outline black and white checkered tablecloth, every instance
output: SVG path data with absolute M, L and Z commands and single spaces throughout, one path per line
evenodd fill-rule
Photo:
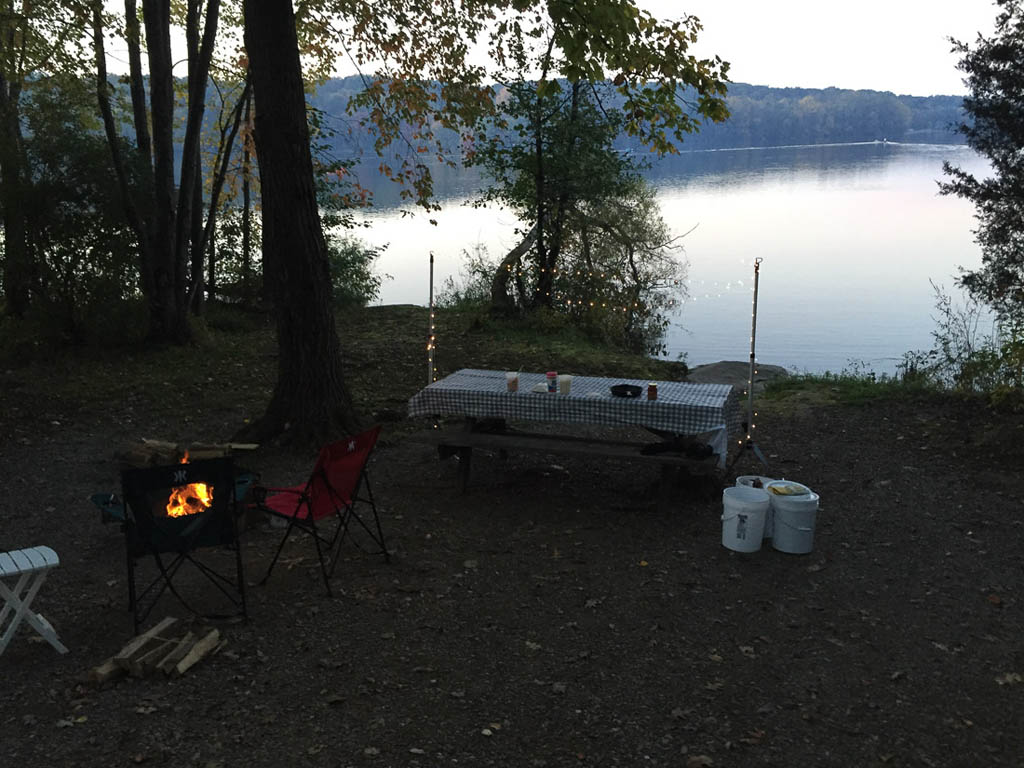
M 647 380 L 619 379 L 578 376 L 572 378 L 570 395 L 533 391 L 534 387 L 546 382 L 545 374 L 520 372 L 518 392 L 507 392 L 505 371 L 462 369 L 428 386 L 409 400 L 410 417 L 457 415 L 476 418 L 640 426 L 685 435 L 694 435 L 725 428 L 727 436 L 738 433 L 741 427 L 741 410 L 738 392 L 731 385 L 658 381 L 657 400 L 646 400 Z M 644 391 L 638 399 L 612 396 L 610 386 L 620 383 L 640 385 Z

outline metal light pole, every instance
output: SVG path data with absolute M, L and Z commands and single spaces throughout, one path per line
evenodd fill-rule
M 435 326 L 434 303 L 434 255 L 431 250 L 429 264 L 429 320 L 427 345 L 428 355 L 428 368 L 427 385 L 431 384 L 435 380 L 434 373 Z
M 751 442 L 752 436 L 754 411 L 753 410 L 753 389 L 755 370 L 755 357 L 757 310 L 759 279 L 759 268 L 762 258 L 757 256 L 754 261 L 754 282 L 752 308 L 752 314 L 748 382 L 747 394 L 748 398 L 747 408 L 748 412 L 746 442 Z

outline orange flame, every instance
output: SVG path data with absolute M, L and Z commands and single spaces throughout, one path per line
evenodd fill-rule
M 203 483 L 193 483 L 182 486 L 172 488 L 166 507 L 168 517 L 178 517 L 201 513 L 212 505 L 212 499 L 213 487 Z M 182 465 L 188 463 L 188 456 L 187 452 L 181 461 Z

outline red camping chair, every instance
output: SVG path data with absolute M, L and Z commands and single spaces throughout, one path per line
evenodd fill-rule
M 360 434 L 326 445 L 322 448 L 310 478 L 305 484 L 289 487 L 263 487 L 262 492 L 267 494 L 263 500 L 256 503 L 257 507 L 288 522 L 284 536 L 261 584 L 267 581 L 291 533 L 297 529 L 313 536 L 328 596 L 332 594 L 329 581 L 336 565 L 342 543 L 349 533 L 350 526 L 354 523 L 369 537 L 387 562 L 389 558 L 366 470 L 367 461 L 381 431 L 379 425 Z M 373 516 L 372 527 L 359 513 L 357 506 L 359 502 L 369 506 Z M 328 517 L 337 517 L 337 523 L 333 535 L 327 536 L 322 528 Z M 325 561 L 325 555 L 335 549 L 329 569 Z M 365 487 L 365 496 L 359 495 Z

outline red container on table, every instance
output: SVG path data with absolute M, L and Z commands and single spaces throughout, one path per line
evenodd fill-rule
M 546 373 L 547 389 L 548 393 L 557 393 L 558 389 L 557 371 L 550 371 Z

